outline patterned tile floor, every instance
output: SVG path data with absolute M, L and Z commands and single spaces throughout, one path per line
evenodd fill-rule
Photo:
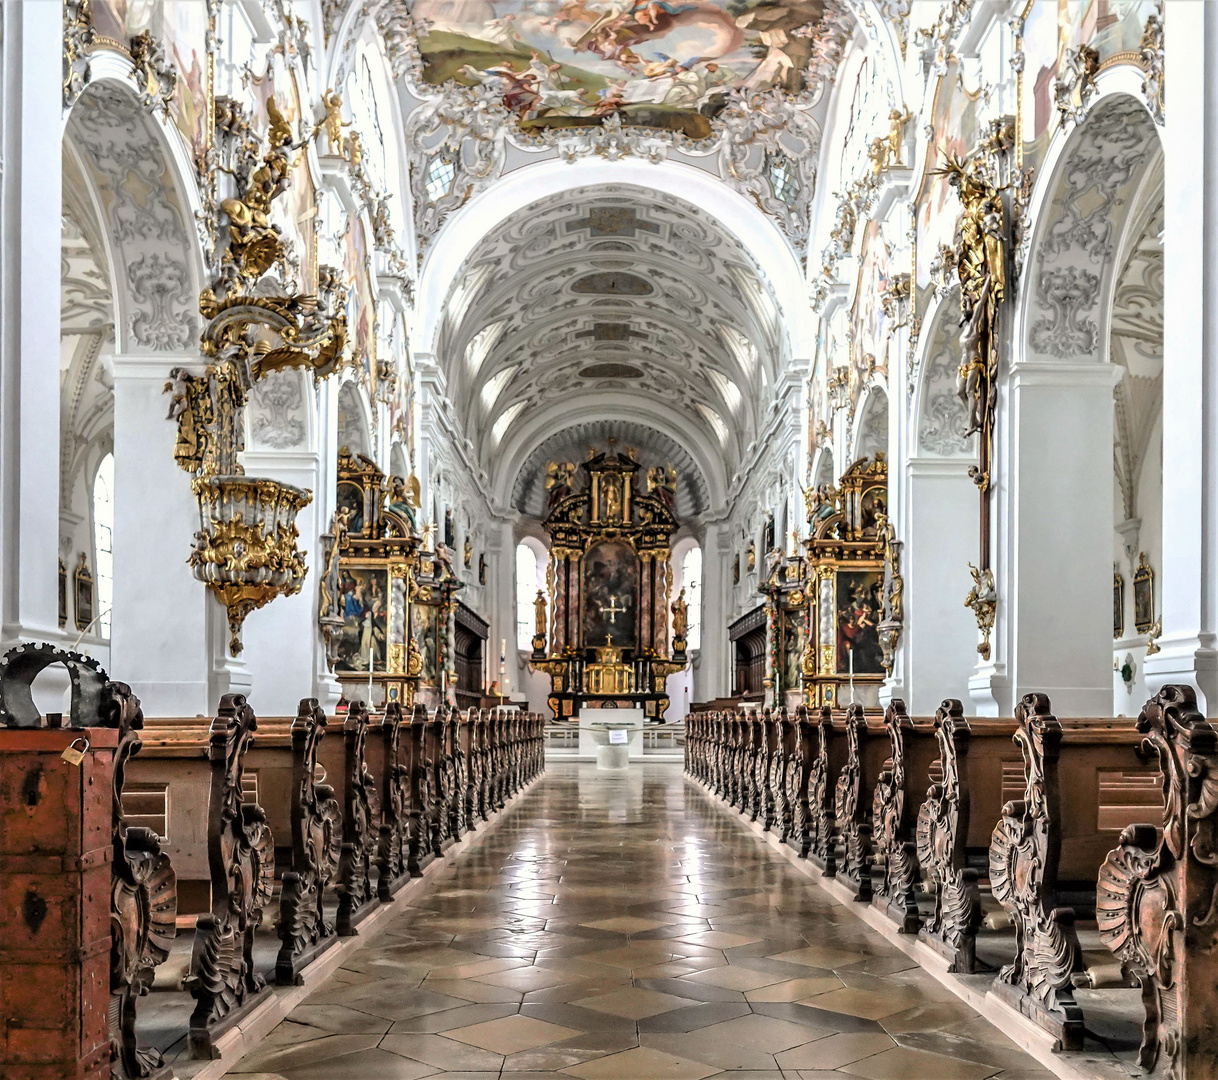
M 593 765 L 551 762 L 546 775 L 479 844 L 437 875 L 389 925 L 269 1036 L 235 1071 L 244 1080 L 393 1080 L 565 1076 L 591 1080 L 732 1076 L 742 1080 L 844 1080 L 849 1076 L 881 1080 L 1053 1080 L 1039 1064 L 802 876 L 684 779 L 677 764 L 640 764 L 623 776 L 598 773 Z

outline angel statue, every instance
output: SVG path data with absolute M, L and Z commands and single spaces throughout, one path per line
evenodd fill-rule
M 391 475 L 388 479 L 389 496 L 386 503 L 387 509 L 400 515 L 407 520 L 412 531 L 417 531 L 417 510 L 420 504 L 420 485 L 417 477 L 412 474 L 406 482 L 399 475 Z
M 980 570 L 969 562 L 969 568 L 974 583 L 963 604 L 974 612 L 979 630 L 983 635 L 983 642 L 976 647 L 983 659 L 990 660 L 990 637 L 995 619 L 997 600 L 996 587 L 992 571 L 988 568 Z

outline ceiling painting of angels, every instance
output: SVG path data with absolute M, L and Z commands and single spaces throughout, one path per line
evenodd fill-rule
M 776 89 L 795 95 L 805 90 L 805 72 L 813 58 L 817 30 L 825 15 L 825 0 L 572 0 L 417 0 L 414 10 L 426 81 L 437 86 L 453 78 L 463 84 L 492 86 L 523 128 L 592 126 L 618 115 L 624 124 L 679 131 L 694 139 L 711 135 L 710 121 L 724 107 L 732 90 L 749 94 Z

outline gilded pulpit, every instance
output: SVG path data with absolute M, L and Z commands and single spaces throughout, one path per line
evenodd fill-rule
M 567 463 L 548 465 L 549 510 L 544 525 L 551 539 L 547 605 L 539 605 L 539 623 L 534 641 L 533 665 L 551 676 L 550 704 L 557 717 L 574 718 L 584 708 L 642 708 L 649 719 L 662 719 L 668 704 L 666 678 L 685 666 L 683 632 L 669 640 L 671 538 L 679 526 L 673 510 L 676 474 L 669 468 L 644 469 L 631 453 L 610 451 L 594 454 L 577 468 Z M 548 607 L 548 628 L 543 622 Z

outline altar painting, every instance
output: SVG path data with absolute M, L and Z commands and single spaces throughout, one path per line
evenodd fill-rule
M 853 655 L 853 674 L 884 674 L 878 631 L 878 625 L 882 618 L 882 605 L 881 594 L 883 574 L 875 571 L 838 571 L 836 583 L 836 668 L 838 674 L 850 673 Z
M 637 555 L 628 544 L 606 540 L 591 547 L 583 559 L 584 605 L 582 621 L 583 645 L 589 647 L 635 648 L 636 643 L 636 606 L 639 572 Z
M 335 671 L 373 671 L 382 673 L 386 671 L 386 635 L 388 611 L 388 571 L 384 569 L 343 567 L 339 577 L 339 608 L 343 621 L 336 650 Z
M 728 91 L 761 92 L 777 89 L 796 95 L 806 89 L 804 74 L 814 56 L 818 28 L 825 15 L 825 0 L 661 0 L 611 5 L 578 0 L 541 4 L 528 0 L 417 0 L 412 10 L 419 33 L 425 81 L 436 86 L 452 79 L 466 85 L 492 85 L 523 127 L 594 125 L 615 114 L 625 123 L 680 131 L 699 139 L 711 134 L 709 119 L 724 106 Z
M 439 628 L 438 609 L 435 605 L 416 603 L 411 605 L 411 636 L 418 649 L 421 662 L 421 681 L 427 685 L 438 685 L 438 641 L 437 636 Z
M 806 612 L 802 609 L 782 609 L 781 614 L 783 623 L 782 644 L 782 689 L 794 689 L 801 686 L 802 675 L 801 662 L 807 643 Z

